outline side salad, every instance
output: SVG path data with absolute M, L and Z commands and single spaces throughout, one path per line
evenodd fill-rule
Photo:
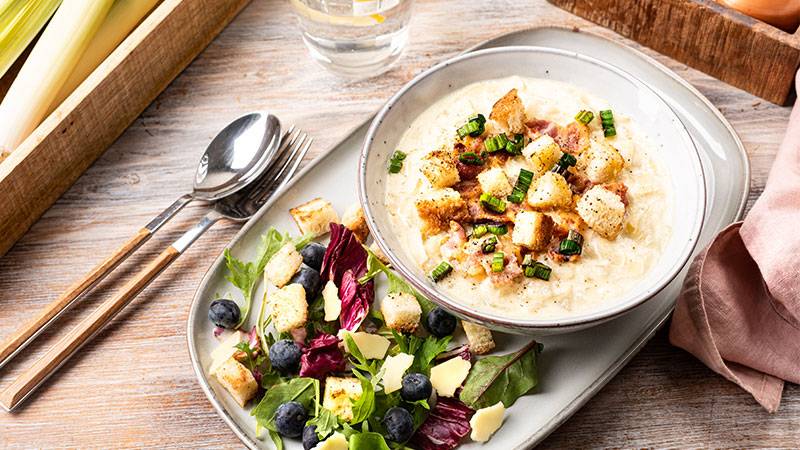
M 259 436 L 269 436 L 279 450 L 284 448 L 284 440 L 301 440 L 304 450 L 377 450 L 384 449 L 452 450 L 468 435 L 473 441 L 486 442 L 502 424 L 506 409 L 520 397 L 533 391 L 538 383 L 537 360 L 543 346 L 533 341 L 513 353 L 477 357 L 496 348 L 491 331 L 481 326 L 461 321 L 466 340 L 462 340 L 456 317 L 429 301 L 392 271 L 377 246 L 364 246 L 369 234 L 360 206 L 352 206 L 340 221 L 330 202 L 317 198 L 290 211 L 303 236 L 296 239 L 271 227 L 262 237 L 255 261 L 243 262 L 226 250 L 227 279 L 241 294 L 235 301 L 231 294 L 212 300 L 208 314 L 220 343 L 211 355 L 210 375 L 243 408 L 251 405 L 250 413 L 256 421 Z M 257 284 L 263 278 L 266 293 L 251 315 Z M 387 294 L 376 302 L 376 282 Z M 317 239 L 330 232 L 327 246 Z

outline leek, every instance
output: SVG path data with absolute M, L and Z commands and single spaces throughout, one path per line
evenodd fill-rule
M 13 151 L 41 122 L 60 89 L 76 66 L 78 61 L 112 6 L 114 0 L 64 0 L 43 32 L 0 105 L 0 155 Z
M 57 8 L 62 0 L 2 0 L 0 4 L 0 78 L 4 75 L 44 26 Z
M 114 50 L 118 46 L 155 6 L 159 0 L 116 0 L 108 13 L 106 18 L 94 36 L 69 77 L 50 106 L 49 112 L 58 107 L 66 97 L 70 95 Z

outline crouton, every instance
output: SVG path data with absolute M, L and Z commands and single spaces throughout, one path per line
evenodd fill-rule
M 387 265 L 391 264 L 388 258 L 383 251 L 377 244 L 376 242 L 372 242 L 374 243 L 370 244 L 369 249 L 378 259 L 379 260 L 386 265 Z
M 297 271 L 301 265 L 303 258 L 292 243 L 287 243 L 277 251 L 270 259 L 264 268 L 264 277 L 266 282 L 277 287 L 282 287 L 288 283 L 292 277 Z
M 624 165 L 624 159 L 618 151 L 614 147 L 607 143 L 593 142 L 588 152 L 588 163 L 585 170 L 587 176 L 590 181 L 595 184 L 605 183 L 614 180 L 620 173 Z
M 559 160 L 562 152 L 558 145 L 550 135 L 543 134 L 530 142 L 522 151 L 523 156 L 531 163 L 532 170 L 535 178 L 540 176 L 552 168 Z
M 258 385 L 252 373 L 241 363 L 232 356 L 222 364 L 216 367 L 211 374 L 231 395 L 238 404 L 243 407 L 255 396 L 258 390 Z
M 321 236 L 329 232 L 329 226 L 330 222 L 339 223 L 339 218 L 331 203 L 321 198 L 316 198 L 310 201 L 289 210 L 289 212 L 303 235 L 311 235 L 315 237 Z
M 521 211 L 516 215 L 512 237 L 513 243 L 535 251 L 541 251 L 545 250 L 551 238 L 554 222 L 549 216 L 540 212 L 526 211 Z
M 413 333 L 417 328 L 419 324 L 421 315 L 421 308 L 417 300 L 413 295 L 406 293 L 390 293 L 382 300 L 381 307 L 381 312 L 388 328 L 401 332 Z
M 470 350 L 476 354 L 483 354 L 491 352 L 495 347 L 495 343 L 493 339 L 492 333 L 489 329 L 479 325 L 468 322 L 462 321 L 462 325 L 468 340 Z
M 581 197 L 577 203 L 577 211 L 581 218 L 587 223 L 589 227 L 600 235 L 608 239 L 615 239 L 622 229 L 625 210 L 625 206 L 618 195 L 608 190 L 601 186 L 594 186 Z
M 362 391 L 361 383 L 358 379 L 351 377 L 344 378 L 338 377 L 326 377 L 325 384 L 323 402 L 323 407 L 327 409 L 344 421 L 349 421 L 353 419 L 352 403 L 360 398 Z
M 535 208 L 555 208 L 564 207 L 570 205 L 572 200 L 572 194 L 569 185 L 562 175 L 552 172 L 547 172 L 536 180 L 528 194 L 527 200 L 529 205 Z
M 494 121 L 506 131 L 514 133 L 523 133 L 525 130 L 525 108 L 517 93 L 517 88 L 512 89 L 494 104 L 489 118 Z
M 305 326 L 307 319 L 307 313 L 308 307 L 305 290 L 302 285 L 294 283 L 279 289 L 273 289 L 267 293 L 269 305 L 271 306 L 271 312 L 272 322 L 277 331 L 282 332 L 287 332 Z
M 462 221 L 469 217 L 466 202 L 463 200 L 458 192 L 450 188 L 447 188 L 428 192 L 422 195 L 416 200 L 415 205 L 420 217 L 425 223 L 424 233 L 436 233 L 447 230 L 451 220 Z
M 366 239 L 370 232 L 367 224 L 364 212 L 359 204 L 352 204 L 345 212 L 342 217 L 342 224 L 355 234 L 359 241 L 363 243 Z
M 480 173 L 477 178 L 483 192 L 488 193 L 499 198 L 504 198 L 512 192 L 513 187 L 510 183 L 503 169 L 498 167 L 495 167 Z
M 444 188 L 452 186 L 460 181 L 460 177 L 455 160 L 452 154 L 445 150 L 438 150 L 430 153 L 422 159 L 423 164 L 420 170 L 435 188 Z

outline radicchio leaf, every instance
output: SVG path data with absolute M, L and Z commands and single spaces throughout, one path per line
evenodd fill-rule
M 445 361 L 455 357 L 460 357 L 467 361 L 472 361 L 472 355 L 468 344 L 464 344 L 460 346 L 446 352 L 442 353 L 436 357 L 436 361 Z
M 247 334 L 247 341 L 250 348 L 255 352 L 260 349 L 260 340 L 258 336 L 256 326 L 253 326 L 251 330 Z
M 374 282 L 371 281 L 366 284 L 362 285 L 358 283 L 358 276 L 354 275 L 353 271 L 348 270 L 343 274 L 339 291 L 339 296 L 341 300 L 340 324 L 341 328 L 350 331 L 355 331 L 367 316 L 374 296 Z
M 300 376 L 323 379 L 328 373 L 342 371 L 345 369 L 345 358 L 338 346 L 339 338 L 333 335 L 323 333 L 312 339 L 304 349 L 301 358 Z
M 428 416 L 410 440 L 413 447 L 419 450 L 450 450 L 456 448 L 463 437 L 470 433 L 471 429 L 469 422 L 475 411 L 454 398 L 440 397 Z
M 339 288 L 339 295 L 342 305 L 340 316 L 340 322 L 341 328 L 350 331 L 356 330 L 367 315 L 374 298 L 374 282 L 370 281 L 363 284 L 358 283 L 358 279 L 367 273 L 367 253 L 353 233 L 342 224 L 330 223 L 331 239 L 324 256 L 321 273 L 322 281 L 332 280 Z

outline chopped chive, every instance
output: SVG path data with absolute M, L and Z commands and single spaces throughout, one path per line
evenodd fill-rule
M 540 262 L 536 262 L 533 267 L 533 277 L 547 281 L 549 281 L 552 270 L 550 267 Z
M 489 153 L 493 153 L 499 150 L 500 148 L 497 142 L 495 137 L 488 137 L 484 142 L 485 151 Z
M 611 110 L 604 110 L 599 113 L 600 114 L 601 122 L 605 137 L 610 137 L 616 135 L 616 130 L 614 125 L 614 121 L 613 114 Z
M 507 234 L 508 230 L 507 226 L 504 224 L 488 224 L 487 227 L 488 232 L 489 232 L 495 235 L 503 235 Z
M 503 271 L 505 263 L 505 258 L 503 252 L 495 252 L 492 259 L 491 268 L 493 272 L 497 273 Z
M 497 237 L 493 235 L 485 239 L 482 245 L 481 249 L 484 254 L 491 253 L 495 251 L 498 241 Z
M 572 229 L 568 231 L 567 239 L 570 240 L 577 242 L 577 243 L 582 246 L 584 241 L 583 237 L 580 233 Z
M 395 151 L 390 160 L 389 167 L 388 169 L 389 173 L 399 173 L 403 166 L 403 161 L 408 156 L 404 152 L 400 151 Z
M 569 153 L 564 153 L 559 160 L 558 164 L 564 165 L 567 166 L 575 166 L 577 162 L 577 160 L 575 156 Z
M 506 152 L 512 155 L 517 155 L 521 154 L 521 151 L 523 147 L 523 134 L 516 134 L 513 140 L 509 140 L 505 147 Z
M 594 118 L 594 114 L 590 111 L 586 110 L 582 110 L 575 116 L 575 120 L 585 125 L 589 124 L 593 119 Z
M 582 250 L 583 238 L 581 234 L 574 230 L 570 230 L 566 238 L 561 241 L 559 247 L 559 253 L 566 255 L 577 255 L 581 254 Z
M 472 237 L 479 238 L 486 234 L 488 232 L 488 228 L 486 224 L 481 224 L 475 226 L 472 231 Z
M 480 136 L 484 132 L 486 119 L 482 114 L 478 114 L 467 119 L 467 123 L 458 129 L 457 132 L 460 138 L 464 138 L 468 135 L 472 137 Z
M 488 193 L 483 193 L 480 197 L 480 202 L 484 208 L 497 213 L 501 213 L 505 212 L 506 206 L 505 202 L 498 198 Z
M 616 130 L 614 126 L 610 126 L 608 127 L 604 127 L 604 135 L 605 137 L 609 137 L 616 136 Z
M 522 202 L 532 182 L 533 172 L 521 168 L 514 187 L 511 194 L 507 198 L 510 202 L 518 204 Z
M 453 269 L 451 265 L 447 261 L 442 261 L 433 269 L 430 275 L 432 280 L 436 283 L 446 277 Z
M 483 161 L 479 155 L 473 152 L 465 152 L 459 155 L 459 161 L 465 164 L 472 165 L 482 165 Z

